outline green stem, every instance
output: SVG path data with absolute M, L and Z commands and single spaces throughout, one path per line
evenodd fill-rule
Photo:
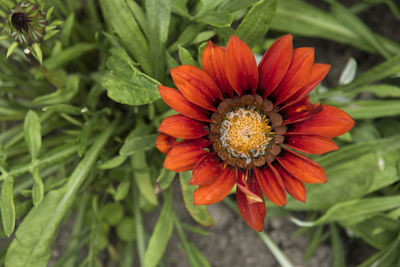
M 62 89 L 65 87 L 65 83 L 64 80 L 43 65 L 41 65 L 39 61 L 35 58 L 29 50 L 29 53 L 25 53 L 26 56 L 31 64 L 37 68 L 45 77 L 50 83 L 58 89 Z
M 52 152 L 47 153 L 43 158 L 37 160 L 33 163 L 28 163 L 21 165 L 16 166 L 9 171 L 8 175 L 15 178 L 24 174 L 28 172 L 35 167 L 39 168 L 39 169 L 48 167 L 49 166 L 57 164 L 61 162 L 75 154 L 79 150 L 79 145 L 68 145 L 54 149 Z M 4 180 L 5 176 L 0 176 L 0 180 Z
M 290 261 L 288 258 L 279 248 L 268 235 L 264 232 L 257 232 L 257 233 L 261 239 L 268 248 L 278 262 L 282 267 L 294 267 L 294 266 Z M 240 214 L 235 203 L 230 199 L 226 198 L 222 201 L 237 214 Z
M 136 186 L 133 191 L 133 195 L 135 222 L 136 229 L 137 243 L 138 251 L 139 261 L 142 266 L 143 263 L 145 250 L 146 242 L 144 233 L 144 229 L 142 219 L 139 202 L 139 192 Z M 133 180 L 133 184 L 135 184 L 135 180 Z

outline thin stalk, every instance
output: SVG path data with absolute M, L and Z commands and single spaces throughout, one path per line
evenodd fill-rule
M 65 87 L 65 83 L 63 79 L 58 76 L 46 67 L 45 66 L 40 64 L 37 60 L 32 54 L 30 50 L 31 49 L 25 48 L 24 52 L 30 63 L 38 69 L 45 77 L 50 83 L 58 89 L 61 89 Z
M 294 266 L 290 261 L 288 258 L 279 248 L 268 235 L 264 232 L 257 232 L 257 233 L 261 239 L 273 255 L 278 262 L 282 267 L 294 267 Z M 230 199 L 226 198 L 222 201 L 237 214 L 239 215 L 240 214 L 235 203 Z
M 137 187 L 135 187 L 133 191 L 134 212 L 135 218 L 136 234 L 137 238 L 136 242 L 137 242 L 138 251 L 139 261 L 142 266 L 143 263 L 145 250 L 146 242 L 144 233 L 144 229 L 142 221 L 142 217 L 140 209 L 139 200 L 139 192 Z M 135 179 L 133 179 L 133 183 L 135 184 Z

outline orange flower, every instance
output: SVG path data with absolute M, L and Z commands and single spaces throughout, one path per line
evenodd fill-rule
M 293 150 L 309 154 L 320 154 L 339 149 L 331 138 L 344 134 L 353 127 L 354 121 L 348 114 L 332 106 L 310 103 L 308 94 L 326 75 L 331 65 L 314 63 L 314 49 L 305 47 L 292 49 L 292 35 L 285 35 L 272 44 L 258 66 L 250 49 L 245 43 L 235 36 L 231 36 L 226 49 L 215 45 L 210 41 L 205 48 L 202 57 L 202 70 L 194 66 L 184 65 L 171 69 L 171 76 L 178 90 L 160 85 L 159 89 L 161 96 L 168 105 L 179 113 L 165 119 L 158 129 L 161 133 L 156 145 L 163 152 L 167 154 L 164 163 L 165 168 L 178 172 L 193 170 L 193 177 L 189 183 L 200 186 L 194 193 L 194 204 L 199 205 L 207 205 L 219 202 L 237 185 L 236 194 L 237 203 L 242 216 L 249 226 L 258 231 L 263 230 L 266 211 L 262 193 L 272 202 L 281 206 L 286 204 L 286 191 L 296 199 L 305 203 L 306 195 L 304 183 L 324 183 L 327 179 L 323 168 L 315 162 Z M 176 142 L 177 138 L 184 140 Z

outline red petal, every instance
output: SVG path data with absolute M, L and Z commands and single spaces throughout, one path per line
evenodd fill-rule
M 203 139 L 197 139 L 195 140 L 185 140 L 173 146 L 167 155 L 164 162 L 164 166 L 165 168 L 176 172 L 180 172 L 187 171 L 193 168 L 198 161 L 208 152 L 203 149 L 211 145 L 211 143 L 209 140 Z
M 164 133 L 160 133 L 157 137 L 155 144 L 155 145 L 162 153 L 167 154 L 171 148 L 171 147 L 177 143 L 176 138 L 165 134 Z
M 233 170 L 232 172 L 229 168 L 225 168 L 220 176 L 212 183 L 207 185 L 199 186 L 199 188 L 195 190 L 193 194 L 194 204 L 197 205 L 209 205 L 214 204 L 219 202 L 229 194 L 235 184 L 235 180 L 233 174 Z
M 311 154 L 321 154 L 336 150 L 338 149 L 338 146 L 329 138 L 321 136 L 315 135 L 291 135 L 286 138 L 285 145 L 289 147 L 304 153 Z
M 328 73 L 330 69 L 331 66 L 328 64 L 321 64 L 317 63 L 313 65 L 310 77 L 308 81 L 305 86 L 298 91 L 297 91 L 295 95 L 288 99 L 285 105 L 286 106 L 288 106 L 304 98 L 322 81 Z
M 189 184 L 196 185 L 205 185 L 209 184 L 213 182 L 222 174 L 223 168 L 222 164 L 220 164 L 220 162 L 215 156 L 215 154 L 207 154 L 199 161 L 193 169 L 193 175 L 189 183 Z
M 240 190 L 236 190 L 236 198 L 238 207 L 241 214 L 247 224 L 255 230 L 259 232 L 263 230 L 264 226 L 264 220 L 266 213 L 265 202 L 255 202 L 244 193 Z M 262 197 L 261 191 L 254 177 L 251 177 L 247 183 L 249 188 L 252 192 L 256 192 L 256 193 L 261 199 Z
M 194 66 L 188 65 L 183 65 L 174 68 L 170 70 L 171 75 L 174 82 L 185 98 L 186 98 L 193 103 L 206 109 L 212 111 L 216 111 L 214 103 L 217 99 L 224 100 L 221 92 L 210 76 L 209 76 L 202 70 Z
M 173 109 L 179 113 L 187 117 L 198 120 L 206 122 L 212 122 L 206 115 L 208 111 L 196 105 L 189 101 L 184 97 L 182 95 L 178 90 L 160 85 L 158 87 L 161 96 L 166 103 Z
M 296 178 L 301 181 L 307 183 L 325 183 L 327 179 L 324 169 L 320 165 L 313 161 L 295 152 L 286 149 L 286 150 L 281 157 L 277 157 L 278 162 L 280 163 L 283 168 Z
M 314 48 L 305 47 L 294 49 L 292 61 L 284 77 L 272 94 L 276 100 L 274 104 L 275 106 L 281 103 L 292 96 L 306 84 L 311 74 L 312 69 L 314 62 Z
M 230 84 L 226 75 L 225 70 L 225 52 L 224 48 L 214 45 L 210 40 L 204 50 L 202 56 L 202 66 L 204 71 L 214 80 L 217 85 L 226 96 L 233 97 L 233 89 Z
M 287 172 L 278 164 L 276 167 L 282 178 L 286 189 L 289 194 L 294 198 L 304 203 L 306 200 L 306 189 L 303 183 L 298 180 L 291 175 Z
M 172 115 L 172 116 L 165 118 L 161 123 L 158 129 L 158 131 L 162 132 L 169 135 L 177 138 L 188 139 L 193 139 L 201 137 L 207 135 L 209 132 L 205 128 L 205 124 L 201 122 L 197 121 L 181 115 Z
M 281 37 L 274 42 L 267 51 L 264 55 L 259 65 L 259 75 L 260 79 L 259 83 L 259 87 L 263 93 L 265 99 L 277 86 L 281 81 L 285 75 L 287 71 L 292 60 L 293 53 L 292 36 L 290 33 Z
M 254 95 L 257 89 L 259 76 L 258 71 L 257 64 L 251 50 L 245 43 L 235 36 L 231 36 L 228 42 L 226 51 L 225 64 L 225 69 L 227 77 L 231 85 L 236 92 L 241 96 L 243 92 L 250 91 Z
M 281 181 L 283 185 L 283 182 L 278 172 L 276 177 L 270 168 L 261 169 L 255 168 L 254 169 L 255 176 L 262 191 L 267 198 L 272 202 L 280 206 L 284 206 L 286 203 L 286 196 L 284 188 L 280 183 Z
M 240 171 L 235 175 L 236 177 L 236 183 L 238 187 L 246 196 L 248 200 L 248 201 L 255 202 L 264 202 L 264 201 L 261 195 L 260 196 L 255 192 L 252 191 L 252 188 L 249 187 L 248 180 L 251 179 L 255 179 L 251 177 L 249 177 L 249 173 L 246 169 L 246 171 Z
M 314 104 L 309 101 L 309 97 L 307 97 L 289 106 L 285 106 L 285 107 L 281 109 L 285 114 L 287 118 L 284 122 L 284 124 L 289 124 L 305 120 L 309 118 L 322 111 L 322 107 L 320 103 L 318 103 Z
M 322 105 L 322 111 L 318 113 L 306 120 L 293 124 L 290 133 L 300 134 L 315 135 L 320 135 L 332 138 L 343 134 L 349 131 L 353 127 L 355 123 L 353 119 L 345 112 L 335 107 L 327 105 Z

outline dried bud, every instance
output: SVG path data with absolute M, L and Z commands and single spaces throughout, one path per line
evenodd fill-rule
M 46 15 L 41 11 L 39 5 L 32 4 L 24 2 L 17 5 L 14 9 L 9 12 L 5 29 L 11 37 L 15 39 L 18 42 L 22 44 L 30 45 L 36 42 L 40 42 L 43 38 L 46 32 L 45 29 L 48 24 L 46 19 Z

